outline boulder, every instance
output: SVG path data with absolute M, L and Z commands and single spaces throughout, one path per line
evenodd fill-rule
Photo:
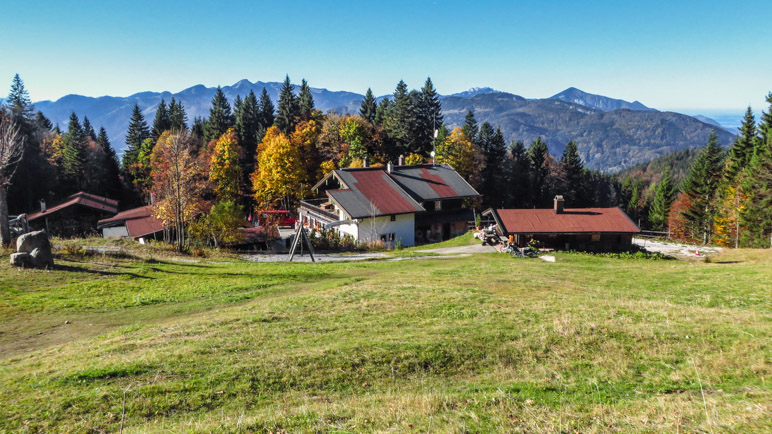
M 34 231 L 22 235 L 17 238 L 16 249 L 20 254 L 21 252 L 30 253 L 36 248 L 40 248 L 41 250 L 51 252 L 51 246 L 47 234 L 43 231 Z
M 30 254 L 31 262 L 32 266 L 39 268 L 53 268 L 53 258 L 52 254 L 50 250 L 46 250 L 39 248 L 34 248 Z
M 10 264 L 17 267 L 21 267 L 25 268 L 31 266 L 31 257 L 29 253 L 24 252 L 20 253 L 14 253 L 10 255 Z

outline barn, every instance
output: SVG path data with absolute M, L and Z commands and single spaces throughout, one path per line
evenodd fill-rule
M 564 198 L 559 195 L 555 197 L 553 209 L 487 209 L 482 215 L 494 219 L 497 233 L 502 236 L 512 235 L 516 244 L 520 247 L 526 246 L 532 239 L 546 247 L 562 250 L 597 251 L 622 251 L 631 249 L 633 235 L 640 233 L 638 226 L 618 207 L 608 208 L 564 208 Z

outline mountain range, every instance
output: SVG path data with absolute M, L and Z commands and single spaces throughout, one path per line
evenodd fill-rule
M 574 140 L 587 167 L 614 172 L 644 162 L 673 151 L 704 146 L 711 130 L 716 130 L 721 145 L 728 145 L 735 137 L 711 119 L 655 110 L 637 101 L 631 102 L 588 93 L 572 87 L 551 97 L 543 99 L 531 99 L 485 87 L 440 97 L 446 121 L 450 127 L 462 125 L 467 111 L 473 110 L 479 124 L 486 121 L 501 128 L 507 141 L 522 140 L 526 145 L 539 136 L 544 138 L 553 154 L 559 156 L 568 141 Z M 35 102 L 36 109 L 41 111 L 54 123 L 65 129 L 71 112 L 75 112 L 81 119 L 86 115 L 95 127 L 104 126 L 114 146 L 120 155 L 125 148 L 124 140 L 133 105 L 138 104 L 148 123 L 152 124 L 157 106 L 162 98 L 168 103 L 172 97 L 184 104 L 190 122 L 196 116 L 207 117 L 216 88 L 197 85 L 178 92 L 142 92 L 127 97 L 67 95 L 56 101 Z M 364 95 L 345 91 L 332 91 L 322 88 L 311 88 L 316 107 L 324 112 L 357 113 Z M 264 88 L 276 104 L 282 82 L 253 82 L 245 79 L 221 89 L 232 103 L 237 95 L 246 96 L 251 89 L 258 97 Z

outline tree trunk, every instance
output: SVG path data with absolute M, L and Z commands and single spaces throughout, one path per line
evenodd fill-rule
M 7 202 L 7 191 L 5 185 L 0 184 L 0 245 L 7 246 L 11 241 L 10 231 L 9 224 L 9 218 Z

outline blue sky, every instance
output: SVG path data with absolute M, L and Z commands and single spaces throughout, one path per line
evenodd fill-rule
M 772 88 L 772 50 L 772 2 L 666 1 L 493 1 L 487 2 L 435 1 L 332 1 L 284 2 L 278 1 L 204 2 L 134 1 L 0 2 L 0 78 L 10 84 L 13 74 L 19 72 L 34 100 L 56 99 L 67 94 L 124 96 L 144 90 L 176 92 L 193 85 L 229 85 L 245 77 L 251 81 L 281 81 L 287 72 L 295 83 L 304 76 L 312 86 L 363 93 L 370 86 L 377 95 L 391 93 L 401 78 L 412 88 L 421 86 L 428 75 L 444 95 L 484 85 L 532 98 L 547 97 L 571 86 L 593 93 L 640 102 L 659 109 L 703 112 L 741 110 L 750 104 L 756 111 L 767 108 L 763 98 Z

